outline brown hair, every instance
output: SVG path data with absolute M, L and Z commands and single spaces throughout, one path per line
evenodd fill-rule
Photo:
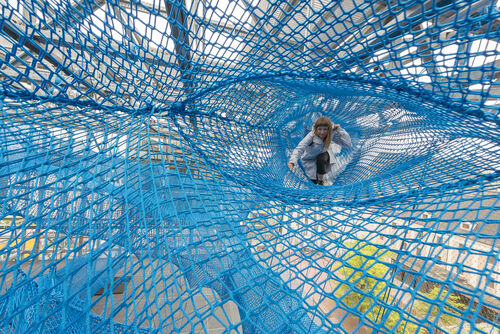
M 328 117 L 321 117 L 315 122 L 314 127 L 314 134 L 317 135 L 317 128 L 321 126 L 327 126 L 328 128 L 327 135 L 324 140 L 323 138 L 323 143 L 326 149 L 328 149 L 330 145 L 331 141 L 333 127 L 333 123 L 331 121 Z

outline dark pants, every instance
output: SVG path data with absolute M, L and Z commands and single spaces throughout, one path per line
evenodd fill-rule
M 323 175 L 329 172 L 331 168 L 330 165 L 330 159 L 328 151 L 323 153 L 319 154 L 316 159 L 316 163 L 317 169 L 316 174 L 319 175 Z M 311 181 L 316 184 L 320 184 L 323 185 L 323 181 L 320 181 L 316 179 L 312 179 Z
M 316 159 L 317 170 L 317 174 L 319 175 L 323 175 L 329 172 L 330 170 L 330 159 L 328 151 L 323 153 L 319 154 Z

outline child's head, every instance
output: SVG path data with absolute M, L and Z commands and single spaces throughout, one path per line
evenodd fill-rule
M 323 140 L 323 142 L 326 148 L 328 148 L 330 144 L 331 140 L 332 131 L 333 125 L 329 118 L 327 117 L 321 117 L 315 122 L 314 127 L 314 134 Z

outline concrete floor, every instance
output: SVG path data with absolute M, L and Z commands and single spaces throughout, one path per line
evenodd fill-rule
M 104 289 L 103 294 L 93 296 L 91 312 L 122 324 L 131 325 L 137 324 L 141 327 L 158 329 L 162 333 L 242 333 L 242 325 L 235 327 L 231 324 L 240 324 L 240 316 L 236 304 L 231 301 L 222 303 L 216 292 L 209 288 L 190 289 L 181 273 L 176 267 L 165 261 L 150 261 L 146 259 L 140 260 L 134 257 L 129 259 L 122 269 L 117 273 L 116 277 L 129 276 L 128 282 L 120 287 L 124 290 L 120 293 L 112 293 L 111 288 Z M 276 254 L 268 251 L 259 251 L 256 257 L 262 265 L 280 273 L 283 280 L 293 289 L 301 289 L 305 304 L 311 312 L 310 317 L 321 327 L 320 319 L 324 319 L 327 313 L 325 330 L 341 327 L 348 333 L 371 333 L 370 329 L 364 326 L 359 327 L 359 321 L 337 305 L 332 297 L 335 287 L 324 269 L 331 267 L 332 263 L 324 257 L 309 255 L 304 256 Z M 21 266 L 23 271 L 33 277 L 44 267 L 49 265 L 38 260 L 24 262 Z M 13 261 L 2 269 L 10 274 L 3 275 L 1 290 L 3 293 L 11 284 L 15 266 Z M 400 300 L 404 305 L 410 297 L 403 295 Z M 493 327 L 484 325 L 489 329 L 485 333 L 496 333 Z M 66 261 L 62 261 L 57 267 L 63 267 Z
M 138 323 L 140 327 L 159 329 L 161 333 L 205 333 L 242 332 L 241 327 L 232 328 L 232 324 L 240 323 L 240 316 L 236 305 L 231 301 L 222 304 L 216 292 L 209 288 L 187 290 L 187 283 L 170 264 L 151 262 L 142 260 L 143 268 L 135 272 L 122 293 L 111 294 L 109 289 L 102 295 L 97 295 L 92 298 L 93 303 L 92 312 L 107 318 L 111 316 L 114 321 L 124 324 Z M 117 276 L 124 275 L 120 272 Z
M 92 297 L 91 313 L 107 318 L 119 323 L 129 325 L 137 324 L 141 327 L 158 329 L 163 333 L 242 333 L 241 325 L 236 327 L 231 324 L 240 324 L 240 316 L 236 304 L 231 301 L 222 304 L 216 292 L 209 288 L 189 289 L 187 283 L 176 267 L 167 262 L 142 260 L 132 257 L 114 277 L 128 276 L 128 283 L 114 286 L 115 294 L 110 287 Z M 320 319 L 329 314 L 326 325 L 331 329 L 340 325 L 349 332 L 354 333 L 354 329 L 358 327 L 358 322 L 337 306 L 330 297 L 334 287 L 325 272 L 319 272 L 320 268 L 329 266 L 325 259 L 312 259 L 316 262 L 311 266 L 311 259 L 301 258 L 294 255 L 286 255 L 285 266 L 280 258 L 268 251 L 259 251 L 256 255 L 262 265 L 280 272 L 283 280 L 293 289 L 301 289 L 306 297 L 304 301 L 311 311 L 310 317 L 321 327 Z M 24 262 L 20 267 L 32 277 L 37 275 L 42 267 L 47 267 L 49 263 L 42 264 L 40 260 Z M 11 273 L 1 288 L 10 287 L 13 275 Z M 319 290 L 307 282 L 314 279 L 319 285 Z M 64 260 L 56 266 L 61 269 L 65 264 Z M 122 293 L 115 293 L 120 289 Z

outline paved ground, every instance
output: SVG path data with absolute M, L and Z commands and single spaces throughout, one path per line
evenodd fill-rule
M 166 262 L 143 260 L 139 262 L 137 258 L 131 258 L 124 268 L 129 278 L 127 284 L 122 286 L 123 292 L 111 294 L 109 288 L 101 295 L 95 295 L 92 299 L 92 312 L 123 324 L 139 323 L 141 327 L 157 328 L 166 333 L 176 332 L 185 333 L 206 333 L 241 332 L 241 326 L 234 328 L 231 324 L 240 322 L 240 316 L 236 305 L 232 302 L 221 303 L 217 294 L 209 288 L 204 288 L 193 291 L 187 288 L 186 282 L 176 267 Z M 270 252 L 262 251 L 258 255 L 262 264 L 280 272 L 283 279 L 294 289 L 302 289 L 305 304 L 309 306 L 313 320 L 320 326 L 319 318 L 315 315 L 326 314 L 329 322 L 328 328 L 341 326 L 348 333 L 356 333 L 367 334 L 372 332 L 366 326 L 359 326 L 359 320 L 339 307 L 332 297 L 336 286 L 329 271 L 334 261 L 323 256 L 307 255 L 285 255 L 285 258 L 281 258 Z M 34 278 L 43 266 L 40 260 L 22 263 L 22 270 Z M 391 295 L 399 301 L 399 306 L 404 309 L 411 304 L 411 295 L 393 290 Z M 11 270 L 2 283 L 1 292 L 11 285 L 14 269 L 10 263 Z M 485 325 L 489 330 L 485 333 L 494 333 L 493 327 Z M 63 267 L 66 261 L 61 261 L 57 267 Z M 115 276 L 123 277 L 123 269 Z M 9 272 L 8 266 L 3 266 L 4 272 Z

